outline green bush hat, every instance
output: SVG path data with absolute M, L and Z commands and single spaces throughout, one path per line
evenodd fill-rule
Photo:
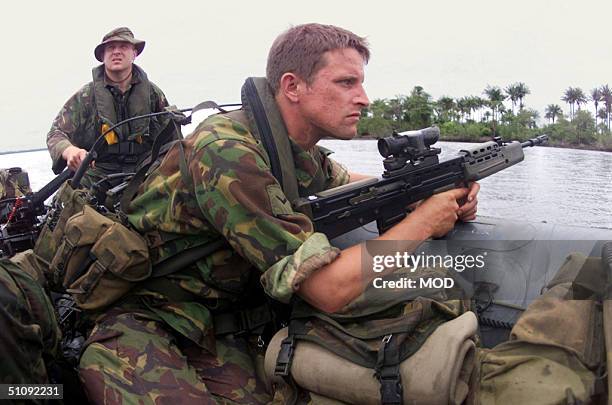
M 101 43 L 95 47 L 94 54 L 98 61 L 103 62 L 104 48 L 105 44 L 113 41 L 117 41 L 128 42 L 134 45 L 136 49 L 138 55 L 142 52 L 145 46 L 145 41 L 136 39 L 135 40 L 134 35 L 130 29 L 126 27 L 120 27 L 115 29 L 114 29 L 105 35 L 104 36 Z

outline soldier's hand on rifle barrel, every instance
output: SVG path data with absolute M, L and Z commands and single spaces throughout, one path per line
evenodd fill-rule
M 71 170 L 76 171 L 82 162 L 85 158 L 87 151 L 72 145 L 66 148 L 62 153 L 62 157 L 66 160 L 68 166 Z

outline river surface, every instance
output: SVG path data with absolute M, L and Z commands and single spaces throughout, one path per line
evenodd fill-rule
M 501 218 L 569 225 L 588 226 L 612 229 L 612 153 L 543 147 L 525 148 L 525 158 L 523 162 L 481 181 L 481 191 L 479 197 L 479 214 Z M 348 166 L 352 171 L 377 176 L 383 173 L 382 159 L 377 151 L 376 141 L 370 140 L 341 141 L 337 140 L 324 140 L 320 144 L 335 151 L 333 157 Z M 28 171 L 32 188 L 36 191 L 53 178 L 50 158 L 47 151 L 39 151 L 4 155 L 0 155 L 0 168 L 19 166 Z M 439 142 L 435 145 L 442 148 L 442 159 L 452 157 L 458 150 L 470 147 L 474 144 L 451 142 Z
M 612 153 L 604 152 L 542 147 L 525 148 L 525 161 L 480 181 L 481 189 L 479 196 L 479 214 L 495 217 L 539 222 L 544 221 L 554 224 L 592 226 L 612 229 Z M 361 140 L 349 142 L 337 140 L 324 140 L 320 144 L 335 151 L 333 157 L 348 166 L 352 171 L 379 176 L 383 173 L 382 158 L 378 153 L 375 140 Z M 439 142 L 435 145 L 442 149 L 441 159 L 453 157 L 460 149 L 474 147 L 473 143 Z

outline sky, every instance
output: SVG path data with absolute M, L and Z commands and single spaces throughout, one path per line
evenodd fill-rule
M 525 100 L 526 106 L 543 113 L 546 104 L 557 103 L 567 112 L 568 106 L 559 99 L 568 86 L 581 87 L 585 93 L 603 84 L 612 84 L 612 57 L 611 36 L 612 2 L 601 0 L 528 0 L 496 1 L 492 0 L 366 1 L 359 0 L 257 1 L 234 0 L 221 2 L 189 0 L 171 2 L 106 0 L 102 2 L 58 0 L 52 1 L 7 2 L 3 7 L 3 22 L 0 26 L 2 54 L 0 65 L 0 122 L 2 129 L 0 152 L 43 147 L 51 122 L 66 100 L 91 78 L 91 68 L 98 64 L 92 52 L 105 33 L 118 26 L 129 26 L 138 38 L 148 43 L 136 61 L 163 90 L 171 103 L 183 108 L 211 99 L 221 103 L 239 102 L 239 90 L 246 76 L 264 76 L 267 53 L 274 38 L 292 25 L 311 22 L 339 25 L 368 38 L 373 55 L 366 69 L 365 87 L 371 100 L 409 94 L 413 86 L 420 85 L 436 99 L 444 95 L 454 97 L 481 95 L 487 85 L 505 86 L 522 81 L 532 90 Z

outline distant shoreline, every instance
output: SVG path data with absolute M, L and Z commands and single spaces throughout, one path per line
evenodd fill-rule
M 600 147 L 589 145 L 583 145 L 567 144 L 552 140 L 545 145 L 540 145 L 542 146 L 558 148 L 570 149 L 587 150 L 605 152 L 612 152 L 612 147 Z M 486 142 L 492 139 L 487 137 L 483 137 L 478 140 L 458 138 L 440 138 L 439 141 L 448 142 L 482 143 Z M 371 136 L 359 136 L 353 139 L 360 140 L 377 140 L 378 138 Z M 332 138 L 325 138 L 328 139 L 334 139 Z
M 31 152 L 47 150 L 47 148 L 32 148 L 34 149 L 29 149 L 13 151 L 0 151 L 0 155 L 14 154 L 21 153 Z
M 556 141 L 549 141 L 548 145 L 542 145 L 544 146 L 568 149 L 590 150 L 604 152 L 612 152 L 612 147 L 608 148 L 585 145 L 577 145 L 560 143 Z M 484 137 L 475 142 L 473 139 L 458 139 L 454 138 L 450 139 L 445 138 L 441 138 L 440 141 L 449 142 L 481 143 L 492 139 Z M 0 151 L 0 155 L 5 155 L 40 151 L 47 150 L 47 148 L 31 148 L 33 149 L 28 149 L 12 151 Z M 353 139 L 356 140 L 377 140 L 378 138 L 370 136 L 359 136 Z M 327 137 L 326 139 L 335 139 Z

